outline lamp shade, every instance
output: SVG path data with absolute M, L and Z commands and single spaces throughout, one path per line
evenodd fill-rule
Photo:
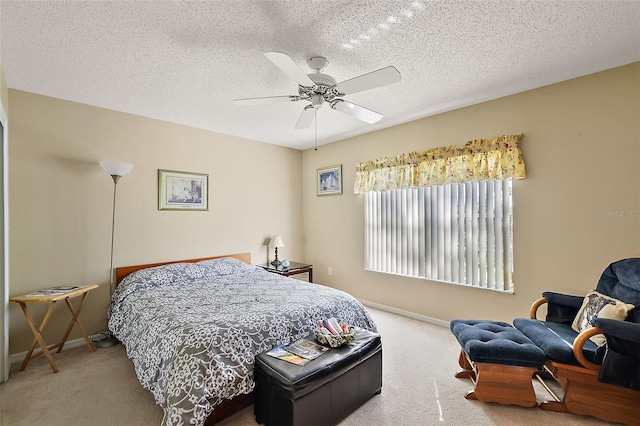
M 273 236 L 269 244 L 270 247 L 285 247 L 281 237 L 279 236 Z
M 133 168 L 132 164 L 122 162 L 104 161 L 100 161 L 99 163 L 101 167 L 104 171 L 110 175 L 115 176 L 124 176 L 131 172 Z

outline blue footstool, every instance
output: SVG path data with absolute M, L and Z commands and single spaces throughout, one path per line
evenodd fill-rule
M 494 321 L 457 319 L 450 322 L 450 328 L 461 347 L 459 364 L 463 369 L 454 375 L 459 378 L 470 378 L 474 383 L 474 389 L 468 392 L 465 398 L 488 402 L 531 407 L 538 405 L 532 383 L 532 375 L 543 366 L 546 360 L 544 352 L 522 333 L 507 323 Z

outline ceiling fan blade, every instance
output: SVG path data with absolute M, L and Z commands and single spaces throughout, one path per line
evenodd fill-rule
M 313 82 L 301 68 L 286 54 L 279 52 L 267 52 L 263 54 L 274 63 L 279 68 L 300 86 L 310 87 L 315 85 Z
M 261 105 L 270 104 L 276 102 L 291 102 L 295 100 L 290 96 L 286 95 L 284 96 L 263 97 L 253 98 L 236 99 L 232 101 L 236 105 L 242 106 Z
M 314 115 L 315 110 L 312 105 L 308 105 L 302 112 L 296 124 L 295 129 L 301 129 L 308 128 L 313 121 L 315 114 Z
M 399 71 L 393 66 L 390 66 L 338 83 L 335 88 L 339 92 L 344 95 L 350 94 L 399 82 L 401 81 L 401 76 Z
M 352 116 L 356 118 L 369 124 L 373 124 L 376 123 L 382 119 L 383 115 L 374 111 L 368 109 L 353 103 L 339 99 L 337 101 L 331 104 L 331 108 L 338 110 L 344 113 Z

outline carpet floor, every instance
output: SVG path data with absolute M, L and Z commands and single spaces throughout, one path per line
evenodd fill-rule
M 374 396 L 365 404 L 341 422 L 341 426 L 360 425 L 558 425 L 602 425 L 608 424 L 593 418 L 544 411 L 537 408 L 526 408 L 467 400 L 463 397 L 472 387 L 470 380 L 453 378 L 458 366 L 459 345 L 448 329 L 376 309 L 368 308 L 378 325 L 383 343 L 383 393 Z M 73 347 L 53 355 L 60 372 L 53 374 L 45 358 L 39 357 L 31 361 L 24 372 L 18 371 L 18 365 L 13 364 L 9 380 L 0 386 L 0 425 L 13 426 L 73 426 L 77 425 L 110 426 L 130 425 L 151 426 L 161 424 L 163 413 L 150 392 L 141 387 L 123 346 L 119 345 L 111 348 L 97 349 L 93 354 L 84 346 Z M 224 426 L 256 425 L 252 405 L 219 423 Z M 544 388 L 534 383 L 538 396 L 544 398 Z

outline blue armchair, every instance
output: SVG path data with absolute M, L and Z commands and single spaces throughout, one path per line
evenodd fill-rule
M 631 258 L 614 262 L 605 269 L 595 289 L 600 294 L 593 297 L 601 297 L 599 308 L 607 304 L 619 307 L 627 314 L 624 320 L 603 318 L 605 310 L 594 311 L 593 318 L 587 316 L 592 327 L 579 332 L 575 331 L 577 316 L 584 321 L 586 311 L 593 308 L 591 299 L 546 291 L 541 298 L 532 305 L 529 318 L 518 318 L 513 321 L 514 326 L 541 348 L 547 357 L 545 368 L 562 386 L 564 393 L 562 400 L 545 401 L 540 405 L 542 409 L 592 416 L 608 421 L 630 424 L 640 424 L 640 258 Z M 547 304 L 547 314 L 544 320 L 537 319 L 537 309 Z M 596 336 L 602 334 L 607 338 L 597 341 Z M 610 297 L 621 303 L 611 302 Z

